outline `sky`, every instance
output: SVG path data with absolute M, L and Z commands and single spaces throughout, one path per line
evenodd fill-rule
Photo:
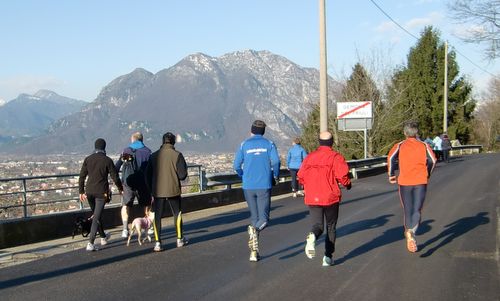
M 129 73 L 140 67 L 154 73 L 174 65 L 188 55 L 199 52 L 215 57 L 239 50 L 267 50 L 284 57 L 303 67 L 319 68 L 319 0 L 156 0 L 141 1 L 123 0 L 77 0 L 71 1 L 49 0 L 0 1 L 0 101 L 10 101 L 22 93 L 34 94 L 41 89 L 47 89 L 67 97 L 93 102 L 103 87 L 119 76 Z M 418 41 L 412 35 L 419 37 L 425 26 L 432 25 L 441 32 L 441 39 L 448 42 L 450 50 L 458 50 L 457 59 L 461 73 L 474 84 L 476 94 L 483 92 L 492 76 L 500 74 L 500 63 L 484 60 L 483 46 L 461 42 L 456 36 L 467 24 L 457 24 L 447 7 L 448 0 L 374 0 L 390 17 L 412 34 L 403 31 L 377 8 L 370 0 L 326 0 L 326 26 L 328 74 L 339 79 L 348 76 L 356 62 L 375 62 L 369 70 L 380 72 L 390 66 L 404 65 L 409 51 Z

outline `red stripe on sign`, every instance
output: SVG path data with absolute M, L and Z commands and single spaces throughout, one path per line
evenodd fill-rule
M 349 111 L 348 111 L 344 113 L 339 116 L 338 115 L 338 119 L 340 119 L 364 107 L 365 107 L 371 103 L 369 102 L 368 102 L 364 103 L 364 104 L 354 108 Z

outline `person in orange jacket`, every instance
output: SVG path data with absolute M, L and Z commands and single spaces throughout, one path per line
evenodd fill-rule
M 304 185 L 304 202 L 309 208 L 310 216 L 312 223 L 312 228 L 306 239 L 305 253 L 308 258 L 312 259 L 315 255 L 315 243 L 317 239 L 324 231 L 324 222 L 326 219 L 326 226 L 325 251 L 323 259 L 323 266 L 333 266 L 333 261 L 332 257 L 335 250 L 336 228 L 339 210 L 339 204 L 341 200 L 341 192 L 339 186 L 340 183 L 349 190 L 351 187 L 351 182 L 348 175 L 349 169 L 347 164 L 343 156 L 332 149 L 333 139 L 331 132 L 321 132 L 319 136 L 319 147 L 305 158 L 298 172 L 299 182 Z
M 427 188 L 428 180 L 436 164 L 437 160 L 434 152 L 428 144 L 417 139 L 418 129 L 418 123 L 414 121 L 409 121 L 404 124 L 403 129 L 406 139 L 394 145 L 388 155 L 387 161 L 389 181 L 390 183 L 399 185 L 399 194 L 404 214 L 404 234 L 407 244 L 407 248 L 409 252 L 416 252 L 418 248 L 415 236 L 416 232 L 421 220 L 421 212 L 424 202 Z M 399 168 L 399 176 L 396 176 L 395 170 Z

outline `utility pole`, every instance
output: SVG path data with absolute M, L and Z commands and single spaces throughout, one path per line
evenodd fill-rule
M 446 133 L 448 125 L 447 122 L 448 115 L 447 111 L 448 103 L 448 79 L 447 56 L 448 58 L 447 52 L 447 48 L 448 46 L 446 41 L 445 44 L 445 49 L 444 70 L 444 101 L 443 99 L 444 105 L 443 126 L 443 133 Z
M 327 72 L 327 64 L 326 41 L 326 27 L 325 0 L 319 0 L 319 18 L 320 22 L 319 26 L 320 38 L 320 131 L 322 132 L 328 130 L 328 102 L 327 104 L 328 97 L 328 93 L 327 89 L 328 85 Z

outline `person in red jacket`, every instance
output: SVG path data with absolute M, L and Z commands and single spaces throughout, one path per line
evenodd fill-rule
M 348 175 L 349 169 L 344 157 L 340 154 L 332 150 L 333 138 L 331 132 L 321 132 L 319 136 L 319 147 L 305 158 L 298 172 L 298 177 L 299 181 L 304 187 L 305 196 L 304 201 L 309 208 L 310 216 L 312 224 L 312 230 L 307 236 L 305 250 L 306 256 L 311 259 L 315 256 L 315 244 L 317 239 L 324 232 L 324 222 L 326 219 L 326 228 L 325 251 L 322 266 L 333 266 L 333 261 L 332 257 L 335 250 L 336 228 L 341 198 L 340 183 L 349 190 L 351 187 L 351 182 Z
M 417 139 L 418 129 L 418 123 L 414 121 L 409 121 L 405 123 L 403 130 L 407 139 L 395 144 L 390 151 L 387 158 L 389 182 L 395 184 L 399 184 L 399 194 L 404 213 L 404 233 L 406 240 L 408 251 L 413 253 L 418 250 L 415 234 L 421 220 L 421 212 L 425 198 L 428 180 L 434 168 L 437 161 L 435 154 L 428 144 Z M 399 168 L 399 176 L 396 177 L 395 170 Z

